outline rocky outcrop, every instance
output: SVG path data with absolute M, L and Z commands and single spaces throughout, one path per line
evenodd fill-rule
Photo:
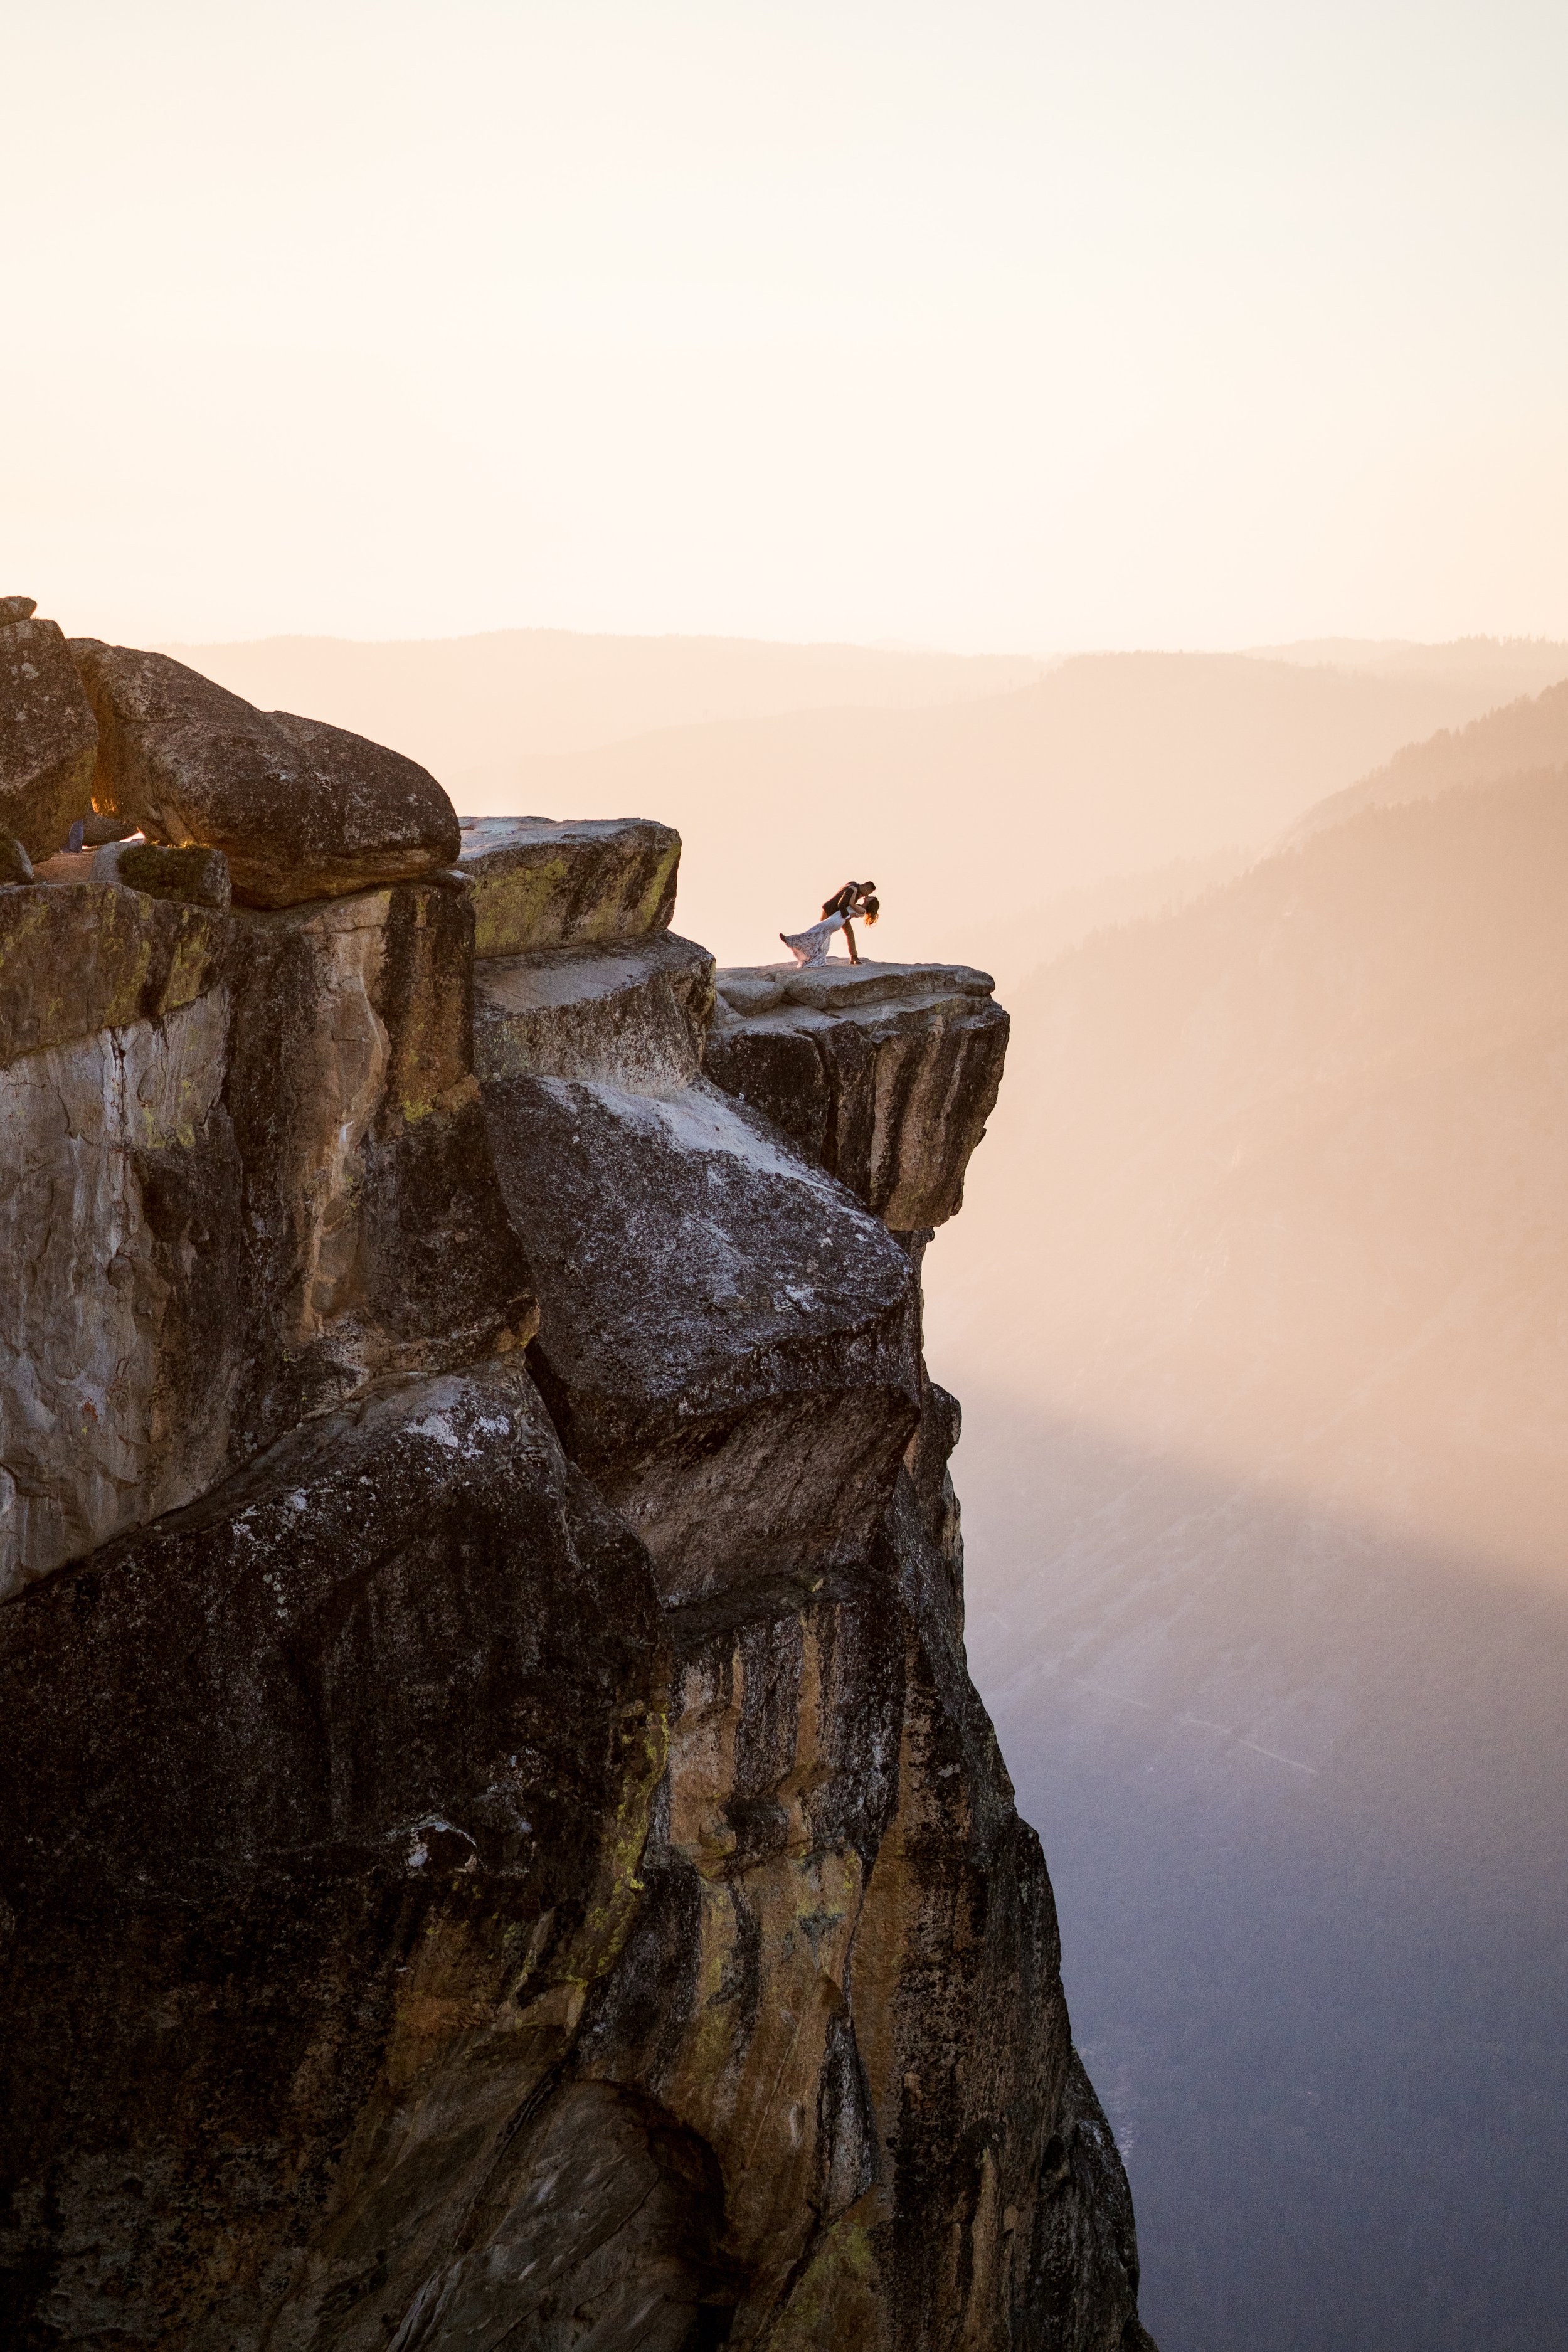
M 0 891 L 0 1091 L 9 1263 L 27 1267 L 0 1355 L 0 1451 L 10 1484 L 0 1689 L 14 1780 L 0 1822 L 0 2332 L 30 2352 L 137 2345 L 185 2352 L 603 2352 L 747 2345 L 773 2352 L 1137 2352 L 1132 2217 L 1116 2150 L 1069 2041 L 1050 1886 L 963 1663 L 958 1518 L 946 1467 L 958 1414 L 921 1363 L 918 1258 L 991 1104 L 1005 1027 L 977 974 L 866 975 L 830 1026 L 832 1120 L 801 1140 L 712 1077 L 743 1022 L 704 951 L 668 933 L 677 846 L 663 827 L 527 822 L 469 844 L 456 874 L 265 912 L 158 895 L 158 865 Z
M 962 1206 L 963 1173 L 997 1097 L 1008 1034 L 1007 1015 L 994 1003 L 990 976 L 966 968 L 879 964 L 866 960 L 808 967 L 725 971 L 717 977 L 718 999 L 706 1066 L 712 1079 L 784 1129 L 809 1156 L 838 1177 L 896 1231 L 935 1229 Z
M 564 2344 L 597 2249 L 592 2221 L 541 2199 L 541 2143 L 570 2134 L 557 2089 L 590 1990 L 614 1964 L 637 1902 L 637 1864 L 663 1754 L 664 1643 L 642 1551 L 565 1459 L 519 1360 L 384 1393 L 358 1412 L 305 1423 L 248 1475 L 27 1593 L 10 1612 L 0 1675 L 11 1772 L 0 1837 L 7 2036 L 0 2131 L 7 2188 L 5 2341 L 16 2345 L 385 2346 L 468 2244 L 504 2238 L 511 2207 L 552 2228 L 551 2294 Z M 436 2326 L 404 2341 L 472 2341 Z
M 673 911 L 680 840 L 672 828 L 645 820 L 588 820 L 560 822 L 535 817 L 463 820 L 461 867 L 473 887 L 476 913 L 476 954 L 482 959 L 636 939 L 668 927 Z
M 33 599 L 13 596 L 0 601 L 0 834 L 14 835 L 34 862 L 47 857 L 65 845 L 71 823 L 89 811 L 97 752 L 97 731 L 93 715 L 58 624 L 34 618 Z
M 265 713 L 167 656 L 79 638 L 69 647 L 98 724 L 98 754 L 90 789 L 99 813 L 133 823 L 155 844 L 218 848 L 227 857 L 235 896 L 246 904 L 276 908 L 420 877 L 452 864 L 461 845 L 458 820 L 440 784 L 415 761 L 342 730 L 283 712 Z
M 803 1593 L 830 1567 L 866 1555 L 920 1411 L 918 1307 L 911 1266 L 884 1229 L 720 1091 L 695 1083 L 673 1098 L 637 1097 L 612 1087 L 556 1079 L 509 1078 L 485 1088 L 491 1142 L 513 1221 L 525 1228 L 542 1307 L 534 1368 L 567 1447 L 650 1549 L 668 1599 L 691 1601 L 758 1580 Z

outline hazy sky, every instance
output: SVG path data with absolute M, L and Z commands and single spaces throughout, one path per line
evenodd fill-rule
M 144 639 L 306 630 L 400 636 L 526 625 L 900 640 L 1000 650 L 1246 643 L 1314 634 L 1568 633 L 1568 9 L 1549 0 L 1249 0 L 1059 5 L 925 0 L 310 0 L 308 5 L 5 0 L 0 104 L 6 192 L 0 364 L 0 587 L 28 590 L 73 627 Z

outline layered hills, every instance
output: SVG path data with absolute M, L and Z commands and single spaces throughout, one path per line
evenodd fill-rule
M 1081 656 L 1046 666 L 854 649 L 514 634 L 429 646 L 362 646 L 307 640 L 186 650 L 198 667 L 256 702 L 310 709 L 412 751 L 445 782 L 466 811 L 664 812 L 689 842 L 682 886 L 690 923 L 727 961 L 763 961 L 847 875 L 872 874 L 881 887 L 886 954 L 957 958 L 1013 978 L 1098 923 L 1150 914 L 1236 872 L 1324 794 L 1351 785 L 1405 744 L 1568 675 L 1568 649 L 1551 646 L 1429 647 L 1407 664 L 1155 652 Z

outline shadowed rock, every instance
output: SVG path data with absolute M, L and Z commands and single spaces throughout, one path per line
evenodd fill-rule
M 231 904 L 232 891 L 227 862 L 221 851 L 205 848 L 169 848 L 141 842 L 114 841 L 95 852 L 91 868 L 92 880 L 111 882 L 153 896 L 226 911 Z
M 727 2244 L 744 2278 L 731 2342 L 923 2352 L 935 2344 L 1033 2352 L 1131 2352 L 1147 2342 L 1136 2327 L 1137 2257 L 1130 2198 L 1107 2125 L 1070 2045 L 1051 1891 L 1035 1832 L 1019 1821 L 989 1721 L 968 1679 L 946 1569 L 910 1482 L 902 1476 L 868 1559 L 786 1610 L 756 1591 L 668 1615 L 678 1656 L 668 1770 L 641 1870 L 648 1890 L 620 1966 L 597 1990 L 585 2019 L 578 2071 L 639 2084 L 716 2151 L 729 2191 Z
M 961 1207 L 964 1170 L 997 1097 L 1009 1029 L 1007 1015 L 994 1001 L 990 977 L 964 967 L 878 964 L 864 961 L 793 970 L 784 967 L 723 970 L 716 975 L 717 1000 L 705 1065 L 710 1078 L 770 1118 L 897 1231 L 935 1228 Z
M 650 1548 L 667 1598 L 693 1599 L 743 1580 L 782 1579 L 805 1587 L 828 1565 L 864 1556 L 919 1412 L 918 1299 L 910 1264 L 880 1225 L 776 1134 L 716 1089 L 699 1085 L 662 1100 L 563 1079 L 510 1078 L 485 1087 L 486 1109 L 500 1180 L 528 1248 L 542 1306 L 536 1370 L 568 1448 Z
M 421 2297 L 438 2298 L 458 2244 L 475 2250 L 546 2228 L 548 2265 L 531 2291 L 571 2344 L 575 2301 L 623 2270 L 645 2297 L 657 2252 L 669 2300 L 695 2305 L 710 2284 L 703 2264 L 721 2209 L 704 2158 L 642 2102 L 590 2090 L 563 2114 L 550 2100 L 588 1987 L 614 1961 L 637 1895 L 635 1871 L 661 1759 L 664 1654 L 647 1559 L 563 1454 L 521 1364 L 405 1387 L 300 1429 L 240 1480 L 0 1610 L 0 1692 L 9 1764 L 0 1851 L 7 2012 L 0 2122 L 7 2310 L 18 2322 L 45 2297 L 51 2342 L 382 2347 Z M 576 2190 L 545 2206 L 541 2165 Z
M 83 846 L 95 849 L 135 836 L 139 829 L 131 820 L 91 813 L 83 818 Z
M 668 826 L 643 819 L 554 821 L 539 817 L 498 817 L 463 822 L 461 870 L 475 887 L 477 957 L 509 957 L 564 946 L 583 946 L 638 939 L 668 927 L 673 912 L 680 845 L 679 834 Z
M 77 638 L 69 647 L 97 718 L 100 741 L 91 794 L 99 812 L 137 824 L 156 845 L 220 848 L 228 859 L 235 897 L 246 904 L 278 908 L 416 878 L 453 863 L 460 845 L 457 818 L 441 786 L 417 762 L 344 730 L 283 712 L 265 713 L 165 656 Z
M 0 829 L 17 837 L 35 863 L 49 856 L 64 845 L 72 823 L 89 809 L 99 740 L 93 713 L 57 624 L 30 617 L 32 599 L 6 599 L 6 603 L 29 609 L 0 619 Z
M 34 867 L 26 849 L 20 841 L 10 834 L 0 834 L 0 886 L 29 885 L 35 878 Z

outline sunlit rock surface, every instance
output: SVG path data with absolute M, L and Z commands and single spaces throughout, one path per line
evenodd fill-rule
M 1116 2150 L 1069 2040 L 1050 1885 L 964 1666 L 957 1507 L 946 1469 L 958 1412 L 921 1360 L 919 1261 L 993 1100 L 1005 1025 L 977 975 L 936 971 L 865 992 L 831 1050 L 830 1097 L 869 1139 L 844 1163 L 700 1074 L 712 1008 L 710 960 L 667 932 L 679 845 L 664 827 L 525 822 L 441 878 L 262 912 L 210 908 L 76 877 L 0 891 L 0 1096 L 8 1262 L 24 1268 L 0 1334 L 8 1601 L 0 1606 L 0 1697 L 13 1775 L 0 1829 L 0 2327 L 28 2352 L 132 2345 L 218 2352 L 872 2347 L 889 2352 L 1136 2352 L 1132 2213 Z
M 742 1582 L 780 1579 L 804 1593 L 826 1568 L 866 1555 L 920 1411 L 918 1303 L 911 1265 L 883 1227 L 771 1129 L 717 1089 L 695 1084 L 672 1098 L 558 1079 L 509 1079 L 485 1088 L 492 1146 L 513 1219 L 526 1233 L 542 1307 L 535 1368 L 568 1447 L 653 1551 L 668 1598 L 695 1600 Z
M 668 928 L 673 913 L 680 843 L 673 828 L 644 819 L 555 821 L 539 817 L 499 817 L 463 820 L 461 869 L 474 887 L 477 955 L 482 959 L 635 939 Z
M 216 847 L 228 858 L 235 895 L 248 904 L 280 907 L 419 877 L 449 864 L 460 847 L 458 820 L 441 786 L 416 761 L 342 730 L 282 711 L 263 712 L 167 656 L 77 638 L 69 646 L 99 729 L 97 765 L 91 779 L 93 803 L 100 813 L 133 822 L 156 844 Z

